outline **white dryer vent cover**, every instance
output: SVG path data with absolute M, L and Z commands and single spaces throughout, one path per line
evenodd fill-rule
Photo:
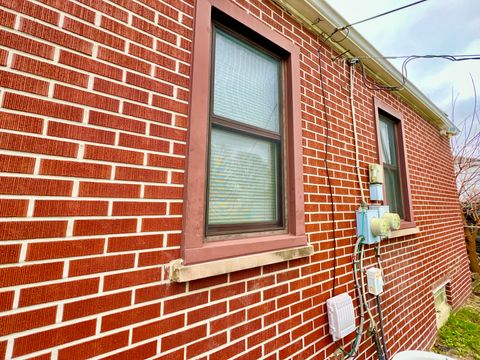
M 335 341 L 340 339 L 355 331 L 355 317 L 352 299 L 347 293 L 343 293 L 327 300 L 327 309 L 329 324 L 329 332 Z

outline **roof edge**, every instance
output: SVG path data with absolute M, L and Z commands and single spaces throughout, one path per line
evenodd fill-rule
M 324 0 L 272 0 L 295 17 L 311 30 L 322 36 L 330 34 L 337 28 L 344 26 L 349 23 Z M 376 79 L 386 84 L 399 84 L 402 80 L 402 74 L 387 60 L 379 57 L 384 56 L 358 32 L 354 28 L 350 28 L 349 36 L 340 44 L 329 40 L 329 44 L 341 52 L 347 51 L 353 55 L 358 57 L 367 56 L 371 58 L 362 60 L 366 67 Z M 424 94 L 411 82 L 407 79 L 403 90 L 395 92 L 401 97 L 428 121 L 435 125 L 440 129 L 444 129 L 451 133 L 458 133 L 459 129 L 453 124 L 445 113 L 441 110 Z

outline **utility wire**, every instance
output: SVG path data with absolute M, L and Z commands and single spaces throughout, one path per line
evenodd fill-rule
M 397 8 L 388 11 L 356 22 L 349 24 L 339 28 L 336 28 L 325 40 L 325 41 L 331 38 L 335 34 L 342 31 L 347 30 L 347 32 L 342 39 L 338 40 L 331 40 L 338 43 L 344 40 L 348 37 L 349 33 L 349 28 L 362 23 L 378 18 L 382 16 L 390 14 L 395 12 L 418 4 L 426 1 L 428 0 L 420 0 L 413 3 Z
M 335 296 L 336 280 L 337 254 L 336 247 L 337 247 L 336 232 L 336 225 L 334 203 L 333 196 L 333 192 L 328 164 L 329 138 L 329 134 L 330 124 L 326 104 L 326 96 L 324 88 L 324 83 L 322 65 L 321 55 L 321 51 L 318 49 L 319 62 L 320 84 L 323 101 L 323 106 L 324 114 L 326 122 L 326 133 L 325 148 L 324 159 L 326 171 L 327 178 L 327 182 L 329 189 L 330 200 L 332 221 L 332 228 L 334 244 L 333 252 L 334 262 L 333 272 L 332 289 L 332 297 Z

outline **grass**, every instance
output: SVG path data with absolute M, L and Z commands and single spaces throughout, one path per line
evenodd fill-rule
M 436 352 L 442 353 L 446 355 L 463 359 L 480 360 L 480 296 L 474 294 L 466 305 L 455 313 L 451 315 L 448 321 L 440 330 L 438 339 L 433 349 Z

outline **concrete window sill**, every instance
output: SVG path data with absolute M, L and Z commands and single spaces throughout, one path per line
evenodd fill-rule
M 285 249 L 269 252 L 250 255 L 190 265 L 182 265 L 182 259 L 171 261 L 169 268 L 169 279 L 173 282 L 185 282 L 198 279 L 237 271 L 276 263 L 309 256 L 313 254 L 313 246 L 307 244 L 307 246 Z
M 415 227 L 406 228 L 395 231 L 392 231 L 390 238 L 389 236 L 390 239 L 399 237 L 404 236 L 412 235 L 417 234 L 421 231 L 420 230 L 419 228 L 415 226 Z

